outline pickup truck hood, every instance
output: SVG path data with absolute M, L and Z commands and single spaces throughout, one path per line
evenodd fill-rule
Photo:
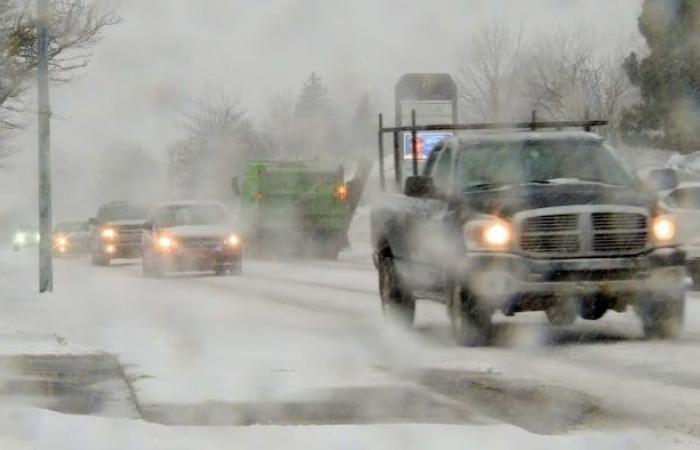
M 503 217 L 510 217 L 519 212 L 534 209 L 565 206 L 582 205 L 615 205 L 647 208 L 651 211 L 655 206 L 656 201 L 653 195 L 636 191 L 625 187 L 596 184 L 580 183 L 557 183 L 555 184 L 534 184 L 511 186 L 495 190 L 467 193 L 465 199 L 465 209 L 472 211 L 477 211 L 488 214 L 493 214 Z
M 225 225 L 190 225 L 188 226 L 179 226 L 160 229 L 169 234 L 180 237 L 212 237 L 224 239 L 232 234 L 232 227 Z

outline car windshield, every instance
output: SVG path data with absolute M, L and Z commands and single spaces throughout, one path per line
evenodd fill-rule
M 700 209 L 700 187 L 696 187 L 692 188 L 680 188 L 674 191 L 670 198 L 671 202 L 670 203 L 674 206 L 685 209 Z
M 633 187 L 634 179 L 616 158 L 612 156 L 606 147 L 597 142 L 555 141 L 531 141 L 521 142 L 503 142 L 483 143 L 476 145 L 471 144 L 463 147 L 461 163 L 463 168 L 464 189 L 468 191 L 483 187 L 531 183 L 546 183 L 561 180 L 575 180 Z
M 98 220 L 103 222 L 110 221 L 133 220 L 143 220 L 146 216 L 146 209 L 140 206 L 128 204 L 108 205 L 101 208 L 98 214 Z
M 158 222 L 160 226 L 165 227 L 208 225 L 213 225 L 225 223 L 227 218 L 226 213 L 220 205 L 210 204 L 212 205 L 183 205 L 169 206 L 161 210 Z

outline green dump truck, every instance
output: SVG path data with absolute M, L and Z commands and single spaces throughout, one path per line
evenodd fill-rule
M 353 214 L 356 208 L 368 177 L 370 166 L 366 163 L 359 163 L 353 179 L 346 180 L 343 167 L 329 168 L 316 161 L 252 161 L 247 164 L 244 176 L 233 179 L 233 191 L 239 199 L 241 214 L 246 230 L 246 244 L 249 251 L 262 255 L 302 256 L 335 259 L 340 251 L 348 245 L 347 232 Z

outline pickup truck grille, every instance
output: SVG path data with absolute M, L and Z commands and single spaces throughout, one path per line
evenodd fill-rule
M 184 238 L 178 238 L 179 242 L 182 247 L 187 249 L 202 250 L 209 250 L 216 249 L 221 243 L 222 239 L 214 237 L 186 237 Z
M 115 226 L 113 227 L 117 233 L 118 239 L 120 243 L 125 244 L 136 243 L 140 243 L 142 235 L 143 230 L 143 226 L 139 225 L 121 225 L 119 226 Z
M 646 248 L 648 241 L 648 221 L 646 215 L 634 212 L 582 211 L 575 213 L 537 215 L 526 217 L 520 224 L 519 244 L 522 251 L 540 257 L 560 257 L 609 256 L 628 255 L 640 253 Z

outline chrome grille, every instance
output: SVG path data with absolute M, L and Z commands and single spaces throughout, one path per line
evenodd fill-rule
M 593 240 L 593 251 L 602 253 L 609 252 L 631 252 L 641 250 L 645 248 L 647 241 L 647 232 L 638 232 L 595 234 Z
M 521 239 L 520 244 L 522 249 L 527 252 L 542 254 L 565 254 L 576 253 L 580 251 L 580 244 L 578 235 L 579 221 L 579 215 L 575 214 L 553 214 L 530 217 L 524 220 L 521 226 Z
M 521 239 L 521 248 L 526 251 L 536 253 L 566 254 L 571 253 L 577 253 L 580 249 L 580 243 L 577 235 L 558 235 L 543 235 L 523 236 Z
M 553 232 L 576 231 L 578 228 L 578 224 L 579 216 L 575 214 L 559 214 L 557 215 L 546 215 L 534 217 L 525 220 L 522 225 L 522 233 L 526 234 L 533 233 L 546 233 Z
M 647 223 L 646 217 L 640 214 L 605 212 L 604 212 L 602 213 L 596 213 L 592 214 L 592 219 L 593 229 L 597 231 L 628 229 L 637 230 L 642 229 L 646 229 Z
M 592 207 L 566 207 L 541 210 L 542 214 L 532 211 L 522 213 L 523 218 L 519 225 L 519 244 L 522 251 L 540 257 L 562 257 L 611 256 L 637 254 L 647 248 L 649 237 L 647 216 L 637 208 L 620 207 L 621 211 L 604 211 L 605 208 L 614 209 L 614 207 L 590 206 Z

